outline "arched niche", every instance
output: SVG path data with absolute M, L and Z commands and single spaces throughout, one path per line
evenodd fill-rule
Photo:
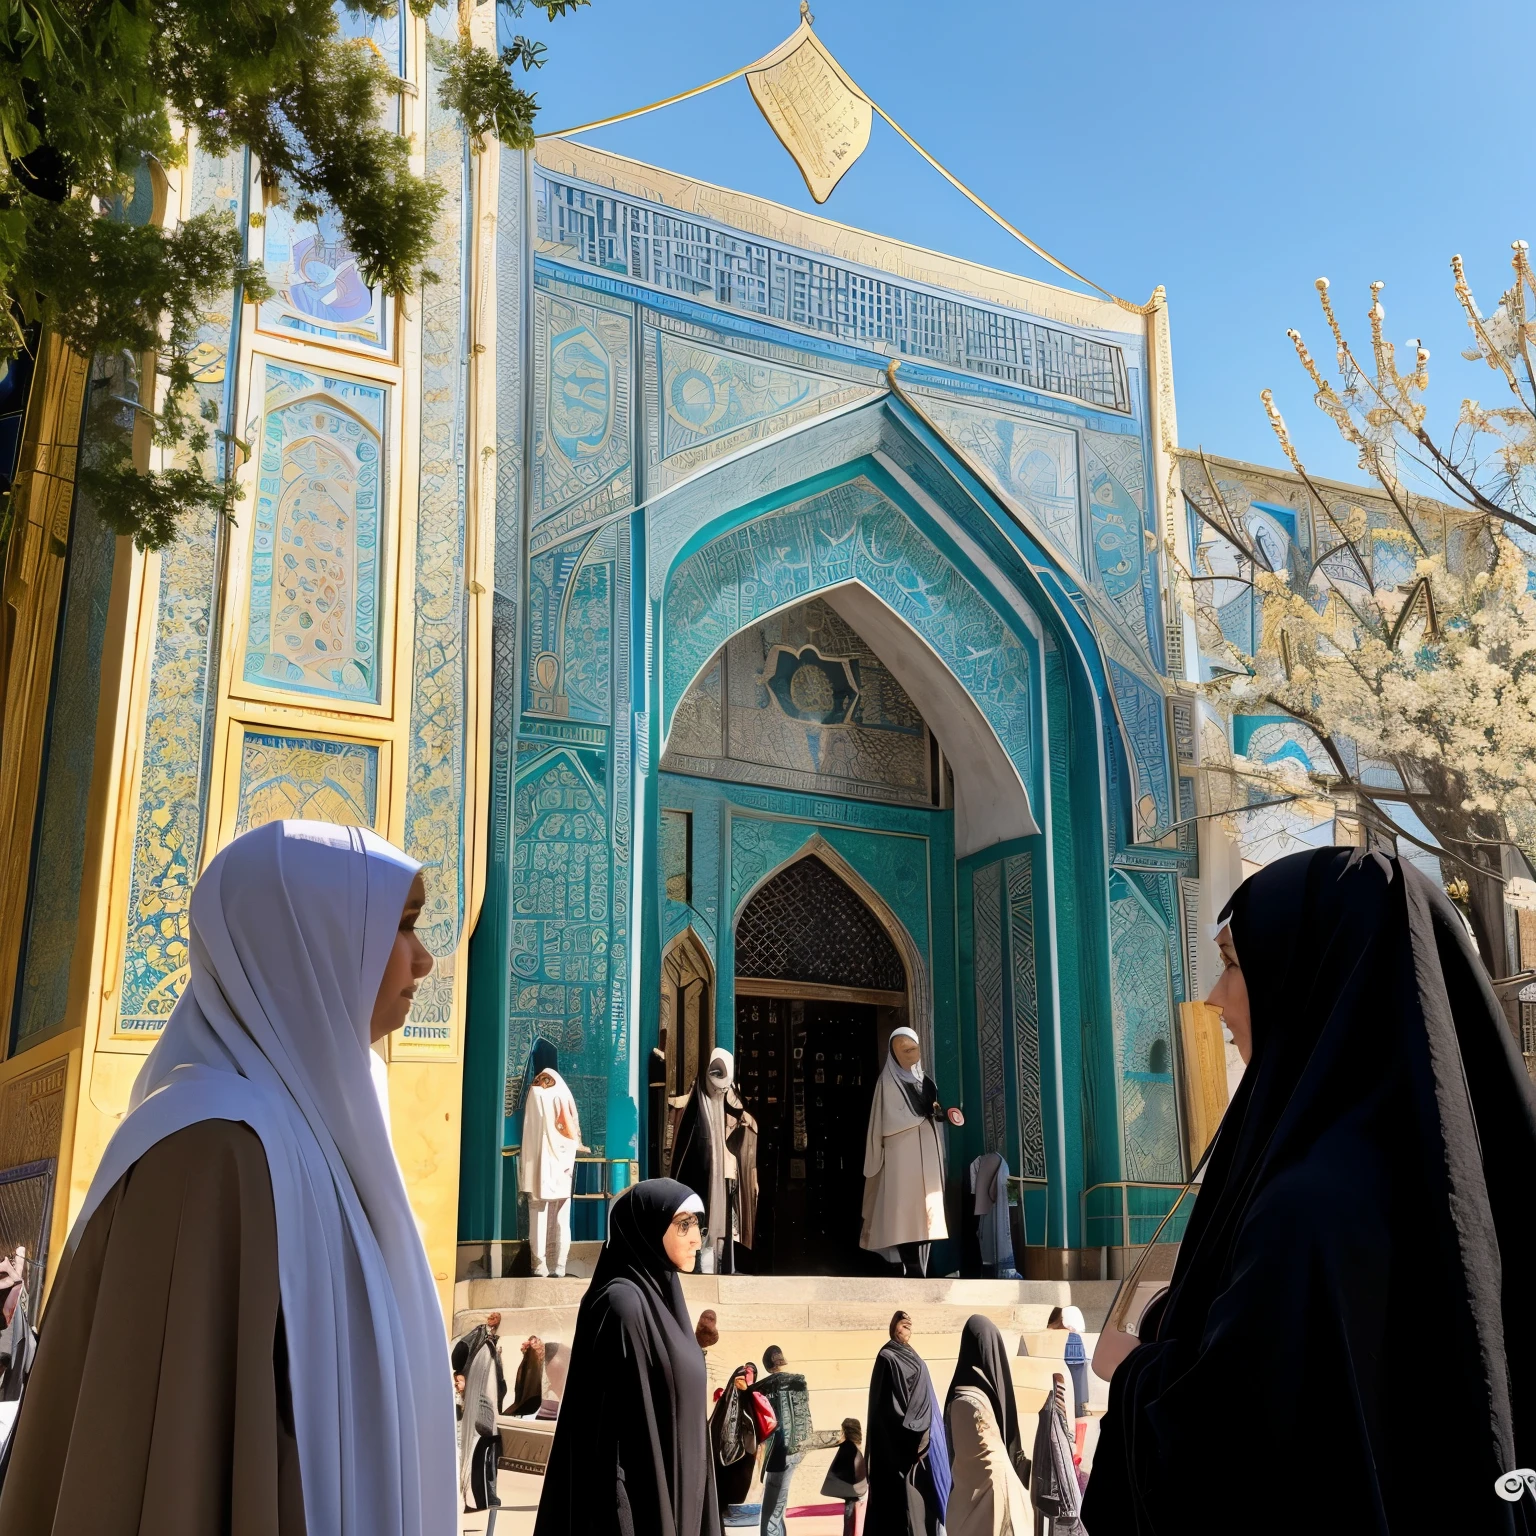
M 732 636 L 744 626 L 813 596 L 823 597 L 864 637 L 923 713 L 955 772 L 956 852 L 961 858 L 994 844 L 1040 832 L 1028 792 L 1039 748 L 1038 683 L 1030 650 L 963 570 L 866 476 L 856 476 L 735 527 L 691 549 L 677 560 L 663 587 L 663 746 L 680 702 Z
M 921 949 L 908 930 L 873 886 L 820 834 L 813 834 L 795 853 L 764 873 L 743 895 L 732 918 L 732 943 L 734 948 L 738 924 L 758 894 L 792 866 L 806 859 L 816 859 L 858 898 L 888 940 L 904 971 L 905 991 L 905 1021 L 919 1032 L 926 1060 L 933 1063 L 933 1006 L 930 974 Z M 882 1007 L 897 1009 L 901 1006 L 892 995 L 879 1000 Z M 874 993 L 898 989 L 867 989 Z

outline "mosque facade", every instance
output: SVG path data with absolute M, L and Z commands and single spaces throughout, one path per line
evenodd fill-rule
M 15 979 L 0 1100 L 0 1237 L 57 1253 L 142 1061 L 187 981 L 191 883 L 216 848 L 260 821 L 296 815 L 376 827 L 424 862 L 429 894 L 421 931 L 437 962 L 409 1023 L 387 1046 L 394 1141 L 445 1297 L 462 1261 L 519 1236 L 516 1172 L 524 1066 L 537 1039 L 553 1047 L 582 1114 L 577 1238 L 600 1236 L 604 1196 L 665 1168 L 675 1106 L 714 1047 L 727 1048 L 760 1130 L 761 1270 L 855 1272 L 864 1113 L 889 1030 L 914 1027 L 942 1100 L 966 1117 L 948 1132 L 955 1229 L 967 1164 L 999 1151 L 1013 1174 L 1021 1270 L 1097 1274 L 1103 1251 L 1146 1239 L 1188 1175 L 1227 1093 L 1220 1029 L 1193 1002 L 1213 980 L 1209 926 L 1239 867 L 1199 820 L 1200 658 L 1164 563 L 1192 558 L 1179 474 L 1167 303 L 1127 305 L 965 262 L 556 138 L 527 153 L 471 143 L 439 101 L 423 22 L 403 11 L 370 40 L 409 84 L 398 110 L 444 200 L 431 283 L 403 302 L 369 291 L 337 231 L 263 208 L 251 166 L 201 155 L 143 177 L 141 218 L 229 208 L 266 264 L 275 296 L 210 312 L 200 338 L 198 387 L 223 430 L 209 466 L 243 487 L 234 521 L 188 525 L 158 554 L 106 537 L 66 479 L 93 370 L 55 371 L 49 411 L 29 410 L 18 488 L 63 462 L 20 601 L 51 724 L 32 760 L 17 748 L 14 643 L 0 778 L 19 911 L 6 963 Z

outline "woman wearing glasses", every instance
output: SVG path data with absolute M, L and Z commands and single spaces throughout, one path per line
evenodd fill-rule
M 660 1179 L 642 1182 L 620 1196 L 610 1208 L 608 1239 L 578 1313 L 567 1383 L 540 1502 L 535 1536 L 721 1536 L 708 1432 L 708 1385 L 704 1359 L 685 1306 L 678 1272 L 692 1270 L 700 1244 L 701 1197 L 679 1182 Z

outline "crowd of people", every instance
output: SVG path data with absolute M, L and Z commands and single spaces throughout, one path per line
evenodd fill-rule
M 1107 1357 L 1111 1392 L 1085 1493 L 1078 1472 L 1065 1377 L 1079 1407 L 1087 1363 L 1069 1349 L 1026 1459 L 1004 1347 L 991 1323 L 972 1318 L 943 1404 L 898 1312 L 872 1374 L 866 1429 L 844 1424 L 829 1481 L 856 1536 L 1021 1536 L 1027 1492 L 1037 1534 L 1289 1532 L 1307 1528 L 1532 1536 L 1536 1516 L 1536 1317 L 1526 1299 L 1536 1271 L 1536 1095 L 1492 989 L 1451 901 L 1402 860 L 1325 848 L 1276 862 L 1243 884 L 1221 920 L 1226 970 L 1214 996 L 1248 1066 L 1215 1140 L 1168 1287 Z M 0 1535 L 448 1536 L 464 1503 L 489 1495 L 505 1376 L 490 1320 L 449 1362 L 437 1290 L 395 1156 L 370 1046 L 403 1025 L 432 957 L 414 931 L 426 894 L 418 864 L 367 830 L 284 821 L 250 831 L 213 856 L 191 895 L 189 979 L 86 1192 L 48 1301 L 0 1485 Z M 720 1536 L 721 1469 L 764 1446 L 763 1519 L 781 1525 L 796 1459 L 813 1437 L 800 1376 L 779 1356 L 733 1372 L 718 1404 L 679 1280 L 696 1265 L 706 1193 L 666 1179 L 641 1182 L 616 1199 L 568 1353 L 549 1349 L 514 1389 L 523 1405 L 564 1372 L 536 1536 Z M 875 1202 L 868 1241 L 922 1274 L 928 1237 Z M 552 1080 L 548 1143 L 557 1167 L 580 1131 Z M 8 1314 L 10 1369 L 31 1353 L 24 1291 Z M 566 1255 L 559 1211 L 544 1221 L 545 1266 L 557 1271 Z M 907 1068 L 918 1103 L 889 1095 L 891 1116 L 926 1123 L 926 1091 Z M 461 1382 L 458 1445 L 450 1364 Z

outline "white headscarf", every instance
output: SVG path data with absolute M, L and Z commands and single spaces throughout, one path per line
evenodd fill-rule
M 555 1080 L 551 1087 L 538 1087 L 536 1077 L 527 1090 L 519 1170 L 520 1191 L 540 1200 L 561 1199 L 571 1196 L 574 1165 L 580 1145 L 580 1129 L 577 1105 L 566 1083 L 553 1068 L 544 1068 L 538 1076 L 546 1072 Z
M 709 1190 L 698 1192 L 707 1198 L 706 1224 L 712 1242 L 724 1240 L 728 1218 L 726 1184 L 728 1149 L 726 1143 L 725 1100 L 734 1076 L 733 1055 L 718 1046 L 712 1052 L 700 1080 L 701 1092 L 700 1111 L 711 1148 L 711 1177 Z
M 267 1155 L 276 1212 L 279 1278 L 307 1530 L 336 1536 L 449 1536 L 456 1530 L 457 1498 L 451 1375 L 439 1300 L 371 1080 L 369 1033 L 373 1006 L 417 864 L 370 831 L 290 820 L 254 829 L 217 854 L 198 882 L 191 900 L 191 980 L 132 1091 L 130 1111 L 107 1147 L 69 1241 L 72 1250 L 101 1199 L 146 1151 L 179 1129 L 210 1118 L 246 1122 L 257 1132 Z
M 924 1076 L 920 1054 L 909 1068 L 902 1068 L 896 1060 L 893 1049 L 888 1049 L 887 1069 L 897 1078 L 908 1077 L 921 1088 Z M 899 1036 L 908 1038 L 921 1047 L 920 1038 L 915 1030 L 907 1026 L 899 1026 L 891 1031 L 891 1041 Z

